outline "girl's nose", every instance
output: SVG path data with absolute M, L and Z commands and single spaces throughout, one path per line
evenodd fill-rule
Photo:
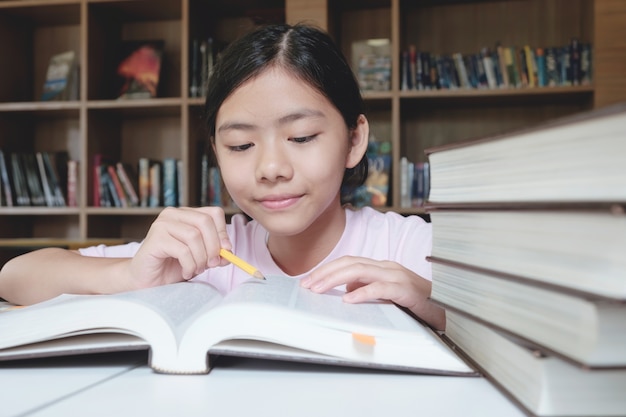
M 257 180 L 262 181 L 274 182 L 278 181 L 291 179 L 293 175 L 293 167 L 287 152 L 282 143 L 272 143 L 259 146 L 256 172 Z

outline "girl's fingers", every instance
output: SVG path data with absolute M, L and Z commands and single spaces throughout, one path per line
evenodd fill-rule
M 391 281 L 395 280 L 393 273 L 395 263 L 387 261 L 378 261 L 370 259 L 357 257 L 342 257 L 318 268 L 307 277 L 302 280 L 302 286 L 310 289 L 316 292 L 324 292 L 340 285 L 351 285 L 356 282 L 363 284 L 368 284 L 377 281 Z
M 196 209 L 191 208 L 165 209 L 157 221 L 160 228 L 166 233 L 188 246 L 192 255 L 198 264 L 204 268 L 217 266 L 223 263 L 219 255 L 220 248 L 224 245 L 231 246 L 226 231 L 226 224 L 223 209 L 216 207 L 205 207 Z

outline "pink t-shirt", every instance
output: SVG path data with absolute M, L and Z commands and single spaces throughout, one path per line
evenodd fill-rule
M 368 207 L 358 209 L 346 209 L 346 227 L 338 243 L 328 256 L 320 263 L 323 264 L 346 255 L 365 257 L 376 260 L 387 260 L 394 261 L 413 271 L 425 279 L 431 280 L 431 265 L 425 258 L 431 253 L 432 243 L 432 230 L 431 225 L 418 216 L 404 216 L 391 212 L 381 212 Z M 286 275 L 274 262 L 266 245 L 267 231 L 256 221 L 247 221 L 245 216 L 239 214 L 233 216 L 227 228 L 234 252 L 240 257 L 256 267 L 266 275 Z M 225 293 L 244 281 L 252 278 L 232 264 L 223 267 L 208 269 L 192 279 L 208 282 Z M 141 244 L 133 242 L 124 245 L 110 246 L 101 245 L 80 249 L 81 255 L 104 257 L 133 257 Z M 305 277 L 309 272 L 292 277 L 298 278 Z

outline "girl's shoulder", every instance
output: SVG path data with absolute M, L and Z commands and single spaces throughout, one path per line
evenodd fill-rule
M 390 211 L 381 211 L 367 206 L 360 208 L 345 207 L 346 213 L 347 224 L 359 227 L 382 227 L 395 229 L 398 228 L 430 228 L 430 223 L 426 222 L 422 217 L 415 215 L 402 215 L 396 212 Z

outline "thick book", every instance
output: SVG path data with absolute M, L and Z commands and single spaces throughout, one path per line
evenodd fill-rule
M 340 290 L 318 295 L 300 287 L 298 280 L 282 276 L 270 276 L 264 281 L 253 279 L 241 284 L 225 296 L 209 284 L 196 282 L 185 282 L 112 295 L 65 295 L 31 306 L 0 312 L 0 359 L 6 360 L 37 356 L 71 354 L 102 350 L 150 349 L 149 365 L 157 372 L 184 374 L 208 373 L 211 367 L 210 354 L 247 356 L 362 367 L 369 367 L 430 374 L 476 376 L 477 372 L 462 359 L 433 331 L 393 304 L 386 302 L 351 304 L 343 303 Z
M 448 310 L 463 313 L 483 323 L 490 325 L 564 359 L 589 368 L 599 368 L 626 367 L 626 303 L 612 300 L 557 291 L 512 279 L 507 275 L 503 275 L 468 265 L 459 264 L 440 259 L 428 257 L 432 264 L 432 284 L 431 299 Z
M 538 205 L 516 204 L 489 206 L 447 204 L 449 205 L 426 205 L 433 226 L 432 256 L 509 275 L 512 279 L 532 281 L 536 285 L 542 285 L 559 291 L 589 293 L 595 296 L 626 301 L 626 216 L 623 205 L 617 204 L 598 205 L 574 204 Z
M 541 416 L 623 416 L 626 409 L 626 396 L 623 391 L 626 386 L 626 369 L 610 369 L 590 370 L 575 366 L 554 356 L 545 353 L 467 317 L 453 312 L 447 312 L 444 340 L 448 339 L 458 352 L 476 367 L 488 379 L 527 414 Z
M 431 186 L 429 200 L 434 203 L 465 202 L 512 202 L 529 201 L 548 202 L 585 201 L 603 202 L 626 201 L 626 142 L 623 137 L 626 124 L 626 102 L 561 118 L 519 131 L 427 149 L 431 172 Z

